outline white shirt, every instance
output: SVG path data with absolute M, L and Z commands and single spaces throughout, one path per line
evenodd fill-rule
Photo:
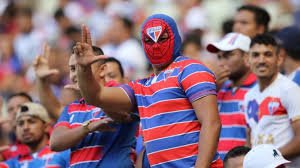
M 251 142 L 253 146 L 261 144 L 274 144 L 278 148 L 279 148 L 285 145 L 294 137 L 294 133 L 290 122 L 299 119 L 300 115 L 300 89 L 297 84 L 293 82 L 289 79 L 281 74 L 278 74 L 274 82 L 272 83 L 266 88 L 261 92 L 257 83 L 245 96 L 244 107 L 247 123 L 251 130 Z M 300 156 L 295 159 L 290 161 L 294 162 L 288 167 L 300 167 Z

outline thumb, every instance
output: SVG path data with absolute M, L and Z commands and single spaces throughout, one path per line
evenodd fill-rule
M 57 69 L 52 69 L 50 70 L 44 73 L 46 74 L 43 76 L 47 77 L 52 75 L 56 75 L 60 73 L 59 72 Z
M 79 91 L 79 89 L 77 85 L 73 84 L 69 84 L 64 86 L 65 89 L 69 89 L 77 91 Z

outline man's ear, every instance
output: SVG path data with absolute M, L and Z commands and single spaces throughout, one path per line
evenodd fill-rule
M 246 67 L 250 67 L 249 62 L 249 53 L 247 52 L 246 51 L 243 55 L 243 57 L 244 63 Z
M 105 76 L 106 71 L 105 73 L 107 66 L 105 63 L 99 66 L 101 67 L 99 67 L 100 73 L 99 74 L 100 78 L 104 78 Z
M 258 34 L 262 34 L 265 33 L 265 29 L 264 25 L 257 25 L 256 28 L 257 26 L 257 30 Z

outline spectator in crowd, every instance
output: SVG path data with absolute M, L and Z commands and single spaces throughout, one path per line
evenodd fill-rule
M 200 51 L 202 47 L 201 46 L 201 37 L 196 33 L 190 33 L 186 35 L 182 45 L 182 51 L 183 55 L 184 55 L 191 58 L 196 60 L 200 60 Z
M 299 85 L 300 85 L 300 45 L 299 47 L 300 41 L 300 28 L 295 26 L 290 26 L 284 28 L 278 32 L 276 36 L 279 40 L 279 41 L 281 48 L 281 52 L 284 56 L 283 69 L 286 75 L 295 82 Z
M 287 160 L 282 156 L 282 155 L 280 151 L 274 146 L 269 144 L 261 144 L 263 145 L 259 145 L 250 150 L 246 155 L 244 159 L 243 166 L 243 168 L 285 168 L 285 165 L 283 165 L 291 162 Z
M 61 114 L 51 137 L 50 144 L 52 150 L 60 151 L 71 148 L 70 167 L 128 167 L 133 167 L 134 162 L 131 158 L 135 144 L 135 133 L 137 129 L 138 122 L 134 121 L 120 124 L 115 122 L 105 115 L 101 108 L 86 104 L 85 99 L 80 99 L 66 106 Z M 96 84 L 105 85 L 105 67 L 104 61 L 98 61 L 92 64 L 94 77 L 99 82 Z M 73 53 L 70 58 L 71 68 L 70 76 L 75 85 L 77 85 L 77 80 L 76 71 L 77 65 L 75 64 L 75 56 Z M 102 56 L 103 52 L 99 47 L 93 47 L 94 54 Z M 107 83 L 106 85 L 112 85 L 111 83 Z
M 245 145 L 246 141 L 246 125 L 245 116 L 243 111 L 240 107 L 244 100 L 244 96 L 249 89 L 253 87 L 256 81 L 255 75 L 251 72 L 248 66 L 246 65 L 244 60 L 248 53 L 250 46 L 251 41 L 249 37 L 239 33 L 229 33 L 222 38 L 219 42 L 212 43 L 207 46 L 207 50 L 212 53 L 217 53 L 218 57 L 219 65 L 219 71 L 216 72 L 217 80 L 220 89 L 218 92 L 218 104 L 222 127 L 219 141 L 218 150 L 222 159 L 224 159 L 225 154 L 231 149 L 236 146 L 240 146 Z
M 50 56 L 54 54 L 51 53 L 51 48 L 46 44 L 45 43 L 43 54 L 38 56 L 35 60 L 33 64 L 35 72 L 36 78 L 36 83 L 40 101 L 47 110 L 53 122 L 55 123 L 59 117 L 63 109 L 63 105 L 61 103 L 54 94 L 51 88 L 51 82 L 50 78 L 53 76 L 58 74 L 60 72 L 56 69 L 50 69 L 48 61 Z M 77 79 L 76 78 L 75 63 L 74 59 L 69 58 L 69 63 L 69 77 L 74 84 Z M 73 101 L 80 98 L 80 96 L 79 91 L 75 89 L 75 90 L 71 89 L 75 92 L 74 93 Z
M 243 163 L 245 155 L 251 150 L 251 148 L 244 146 L 237 146 L 233 148 L 225 155 L 224 162 L 224 168 L 243 168 Z
M 9 141 L 8 139 L 10 145 L 8 149 L 1 152 L 0 160 L 7 160 L 16 156 L 20 154 L 25 154 L 29 151 L 28 147 L 24 144 L 17 140 L 15 131 L 16 121 L 16 116 L 18 111 L 20 107 L 23 103 L 32 102 L 32 98 L 28 94 L 24 92 L 20 92 L 12 95 L 8 98 L 7 103 L 8 122 L 4 124 L 2 124 L 2 128 L 1 128 L 4 133 L 4 136 L 0 138 L 9 138 Z
M 86 26 L 82 27 L 83 34 L 81 43 L 77 43 L 75 49 L 76 60 L 79 65 L 77 70 L 79 87 L 86 101 L 92 104 L 103 107 L 105 112 L 113 118 L 116 116 L 125 115 L 134 109 L 138 109 L 141 119 L 146 151 L 151 167 L 224 167 L 216 151 L 219 132 L 221 127 L 217 110 L 216 90 L 215 79 L 213 73 L 201 63 L 180 55 L 181 43 L 181 39 L 179 35 L 175 21 L 169 16 L 162 14 L 156 14 L 147 18 L 141 29 L 143 47 L 146 54 L 153 67 L 154 75 L 147 78 L 134 81 L 120 87 L 109 88 L 98 85 L 92 74 L 91 62 L 105 58 L 105 56 L 96 56 L 92 53 L 90 32 Z
M 245 110 L 247 124 L 250 130 L 250 137 L 248 137 L 249 143 L 251 139 L 252 148 L 260 144 L 273 144 L 277 147 L 284 157 L 291 160 L 291 162 L 288 167 L 296 168 L 300 166 L 300 110 L 300 106 L 299 102 L 300 90 L 299 86 L 288 78 L 279 73 L 279 67 L 281 64 L 283 59 L 278 55 L 279 48 L 274 38 L 271 36 L 263 34 L 264 35 L 259 35 L 252 39 L 251 45 L 249 53 L 248 62 L 252 71 L 257 76 L 257 83 L 253 88 L 249 90 L 245 97 L 244 105 L 243 109 Z
M 129 78 L 130 79 L 134 79 L 146 76 L 147 61 L 141 46 L 136 39 L 133 38 L 133 23 L 130 19 L 123 17 L 119 16 L 115 16 L 113 20 L 110 30 L 111 31 L 110 35 L 111 35 L 110 39 L 112 40 L 112 44 L 116 46 L 117 47 L 112 48 L 112 52 L 108 52 L 108 56 L 114 57 L 118 59 L 121 63 L 124 68 L 125 74 L 125 76 Z M 106 53 L 105 49 L 104 50 Z
M 0 167 L 6 168 L 6 167 L 10 168 L 19 167 L 45 167 L 47 160 L 53 157 L 56 153 L 51 151 L 48 145 L 50 125 L 50 119 L 45 108 L 39 104 L 30 102 L 28 102 L 21 105 L 16 115 L 16 134 L 18 139 L 29 148 L 29 152 L 27 153 L 20 154 L 17 156 L 4 162 L 0 163 Z
M 16 20 L 17 22 L 17 26 L 19 31 L 14 41 L 14 48 L 18 57 L 23 64 L 26 70 L 29 67 L 33 61 L 35 56 L 39 53 L 42 48 L 42 43 L 44 40 L 44 35 L 35 28 L 33 24 L 33 11 L 29 8 L 19 8 L 17 14 Z
M 241 33 L 248 36 L 252 38 L 258 34 L 266 33 L 268 30 L 269 23 L 271 18 L 270 17 L 269 13 L 264 9 L 260 7 L 252 5 L 244 5 L 240 7 L 239 7 L 234 17 L 233 30 L 235 32 Z

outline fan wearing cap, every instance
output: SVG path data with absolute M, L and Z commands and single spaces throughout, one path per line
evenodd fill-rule
M 77 70 L 79 86 L 86 101 L 90 103 L 104 108 L 105 113 L 114 116 L 129 112 L 137 108 L 141 118 L 142 132 L 144 139 L 147 156 L 151 167 L 155 168 L 172 167 L 195 167 L 199 168 L 218 167 L 223 167 L 222 163 L 216 151 L 218 138 L 220 129 L 220 124 L 217 107 L 215 77 L 213 73 L 206 67 L 201 62 L 182 56 L 180 52 L 181 46 L 181 38 L 177 29 L 176 22 L 169 16 L 162 14 L 154 14 L 146 19 L 141 30 L 143 48 L 145 53 L 153 68 L 154 74 L 146 78 L 133 81 L 126 85 L 112 88 L 100 86 L 93 80 L 90 66 L 93 61 L 100 59 L 104 59 L 102 55 L 95 56 L 91 51 L 91 43 L 88 30 L 85 26 L 83 28 L 86 32 L 81 43 L 77 43 L 76 48 L 76 59 L 79 65 Z
M 285 164 L 290 162 L 283 157 L 281 153 L 274 145 L 268 144 L 263 144 L 255 147 L 248 152 L 244 158 L 243 167 L 244 168 L 285 168 Z
M 36 103 L 29 102 L 21 105 L 16 115 L 16 131 L 17 139 L 22 143 L 28 146 L 30 153 L 26 154 L 21 154 L 14 158 L 6 161 L 7 162 L 0 163 L 0 167 L 6 168 L 6 166 L 10 168 L 27 166 L 28 167 L 45 167 L 47 161 L 56 155 L 57 153 L 51 151 L 48 145 L 50 124 L 50 119 L 47 112 L 43 106 Z
M 284 28 L 277 33 L 276 36 L 279 40 L 279 43 L 281 47 L 281 51 L 280 52 L 285 58 L 283 64 L 283 69 L 286 75 L 300 86 L 300 45 L 299 47 L 300 41 L 300 28 L 295 26 L 290 26 Z
M 222 126 L 218 148 L 218 151 L 223 159 L 226 153 L 231 149 L 236 146 L 243 146 L 246 142 L 246 126 L 245 117 L 241 107 L 242 101 L 243 103 L 245 93 L 255 84 L 256 80 L 255 76 L 250 70 L 248 66 L 246 65 L 244 60 L 248 53 L 251 41 L 249 37 L 246 36 L 239 33 L 227 33 L 221 40 L 217 42 L 211 43 L 206 47 L 209 52 L 217 54 L 218 58 L 218 69 L 216 72 L 217 82 L 219 86 L 218 97 L 218 102 L 219 112 L 221 120 Z
M 244 107 L 247 125 L 250 131 L 250 137 L 247 138 L 251 141 L 252 148 L 260 144 L 273 144 L 281 152 L 283 156 L 292 162 L 287 167 L 296 168 L 300 168 L 300 106 L 299 102 L 300 98 L 300 89 L 298 85 L 280 73 L 279 72 L 279 68 L 282 63 L 283 58 L 278 53 L 279 49 L 278 45 L 273 37 L 269 35 L 263 34 L 264 35 L 259 35 L 252 39 L 249 55 L 247 61 L 252 71 L 257 76 L 257 84 L 246 93 L 244 103 Z

